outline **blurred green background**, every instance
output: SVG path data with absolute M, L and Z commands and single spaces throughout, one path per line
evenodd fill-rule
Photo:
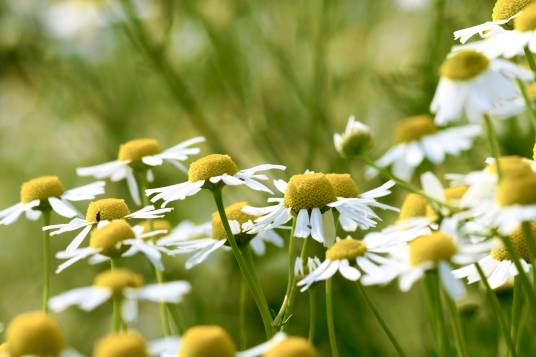
M 365 182 L 359 161 L 350 167 L 339 159 L 332 145 L 332 133 L 342 130 L 350 113 L 371 125 L 377 156 L 392 144 L 392 124 L 403 117 L 427 112 L 437 80 L 437 69 L 453 42 L 452 31 L 489 20 L 493 1 L 445 0 L 158 0 L 60 1 L 0 0 L 0 208 L 19 201 L 18 188 L 23 181 L 46 174 L 59 175 L 68 188 L 90 182 L 75 175 L 75 168 L 114 160 L 120 143 L 136 138 L 155 137 L 165 148 L 198 134 L 208 137 L 202 153 L 223 152 L 231 154 L 241 167 L 268 162 L 288 165 L 288 175 L 308 169 L 331 171 L 351 170 L 363 189 L 377 185 L 382 181 Z M 41 295 L 41 259 L 40 224 L 20 219 L 16 224 L 0 228 L 0 321 L 7 322 L 21 312 L 39 308 Z M 195 288 L 184 304 L 185 324 L 214 323 L 224 325 L 238 342 L 238 274 L 229 253 L 217 253 L 203 265 L 187 272 L 183 268 L 184 258 L 167 259 L 168 278 L 186 278 Z M 391 355 L 395 354 L 353 285 L 336 278 L 335 314 L 340 349 L 343 356 Z M 393 286 L 372 289 L 372 295 L 410 356 L 433 355 L 433 338 L 420 285 L 404 295 Z M 94 341 L 109 331 L 111 306 L 104 306 L 89 314 L 72 309 L 58 315 L 71 345 L 88 354 Z M 272 248 L 258 262 L 258 271 L 272 308 L 278 309 L 286 284 L 286 252 Z M 495 353 L 497 336 L 494 318 L 483 308 L 467 310 L 468 340 L 473 352 L 483 356 Z M 198 223 L 208 220 L 214 207 L 208 195 L 202 194 L 174 205 L 175 211 L 169 216 L 175 224 L 186 218 Z M 83 262 L 52 279 L 52 294 L 89 284 L 102 266 L 92 267 Z M 139 322 L 135 325 L 149 340 L 161 336 L 157 304 L 142 304 Z M 448 161 L 448 170 L 459 172 L 479 168 L 487 146 L 482 140 L 473 154 Z M 296 314 L 291 321 L 290 333 L 307 334 L 307 297 L 298 296 Z M 529 135 L 522 125 L 514 141 L 508 128 L 503 130 L 503 148 L 510 153 L 526 153 L 529 145 L 519 138 Z M 262 341 L 262 326 L 252 300 L 248 309 L 248 345 Z M 156 187 L 181 181 L 186 177 L 175 169 L 164 167 L 156 169 Z M 225 191 L 226 203 L 245 199 L 259 205 L 266 198 L 235 187 Z M 324 356 L 329 356 L 323 304 L 319 301 L 317 343 Z M 133 259 L 126 263 L 152 281 L 151 268 L 141 259 Z M 107 196 L 128 197 L 123 183 L 107 184 Z M 52 241 L 55 252 L 66 246 L 70 236 L 59 236 Z M 389 202 L 400 203 L 400 191 Z M 396 216 L 386 215 L 387 223 Z M 321 300 L 323 288 L 316 292 Z M 481 293 L 475 302 L 481 304 Z M 65 221 L 55 216 L 54 222 Z

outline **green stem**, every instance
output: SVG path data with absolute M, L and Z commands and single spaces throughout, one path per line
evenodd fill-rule
M 168 312 L 167 305 L 164 301 L 160 301 L 159 306 L 159 310 L 162 329 L 163 332 L 165 337 L 167 337 L 171 336 L 171 332 L 170 329 Z M 163 273 L 155 267 L 154 268 L 155 274 L 157 282 L 160 285 L 164 283 L 164 280 Z
M 394 335 L 391 331 L 376 307 L 368 295 L 366 291 L 361 282 L 358 282 L 358 286 L 362 295 L 373 314 L 387 336 L 393 346 L 397 352 L 399 356 L 403 357 L 405 355 L 400 345 Z
M 42 245 L 43 263 L 43 277 L 42 308 L 45 313 L 48 313 L 49 309 L 48 306 L 48 302 L 50 294 L 50 237 L 47 231 L 43 231 Z M 42 212 L 43 220 L 43 227 L 50 225 L 50 210 L 45 210 Z
M 494 292 L 491 288 L 483 271 L 478 261 L 475 266 L 482 282 L 486 289 L 488 297 L 490 300 L 496 316 L 499 321 L 499 326 L 502 333 L 504 337 L 509 351 L 512 357 L 516 357 L 517 355 L 516 351 L 512 337 L 509 332 L 507 321 L 502 310 L 498 299 Z
M 335 329 L 334 322 L 333 310 L 332 291 L 332 279 L 330 278 L 325 281 L 326 303 L 326 317 L 327 321 L 331 352 L 332 357 L 338 357 L 339 355 L 337 346 Z
M 533 107 L 531 100 L 528 95 L 525 84 L 521 79 L 517 78 L 516 81 L 517 83 L 525 103 L 526 108 L 534 131 L 536 136 L 536 113 Z
M 178 305 L 166 304 L 165 305 L 167 312 L 169 317 L 170 315 L 172 321 L 175 328 L 175 332 L 177 335 L 181 335 L 184 331 L 184 322 L 182 317 L 181 316 L 180 310 L 181 306 Z
M 243 350 L 246 348 L 247 344 L 246 321 L 247 297 L 247 286 L 245 282 L 241 278 L 240 283 L 239 309 L 239 317 L 240 339 L 240 349 Z
M 441 300 L 440 289 L 437 271 L 430 271 L 425 274 L 425 284 L 427 289 L 428 297 L 432 312 L 435 325 L 435 329 L 437 348 L 439 356 L 447 356 L 447 348 L 448 338 L 446 333 L 445 322 Z
M 225 230 L 227 235 L 227 239 L 232 249 L 233 254 L 243 276 L 247 284 L 256 304 L 262 319 L 267 338 L 270 338 L 274 332 L 272 325 L 272 319 L 268 304 L 256 277 L 256 274 L 254 270 L 250 270 L 246 261 L 238 245 L 230 227 L 225 211 L 222 198 L 221 187 L 215 187 L 212 191 L 217 208 Z
M 308 290 L 309 302 L 309 322 L 308 339 L 309 343 L 314 344 L 314 340 L 316 325 L 316 291 L 313 287 Z
M 122 302 L 122 298 L 120 294 L 114 294 L 113 298 L 113 312 L 112 329 L 113 333 L 118 334 L 121 330 L 122 321 L 121 312 Z
M 518 279 L 514 279 L 513 298 L 512 308 L 511 325 L 511 332 L 512 338 L 515 344 L 515 348 L 519 353 L 519 344 L 521 333 L 521 314 L 523 306 L 523 293 L 520 280 Z
M 448 294 L 444 294 L 444 298 L 445 298 L 452 322 L 452 326 L 456 340 L 456 344 L 458 351 L 459 356 L 464 357 L 468 357 L 467 349 L 465 339 L 463 328 L 461 322 L 460 315 L 455 303 Z
M 534 74 L 536 75 L 536 63 L 535 61 L 532 53 L 528 47 L 529 46 L 525 46 L 524 49 L 525 56 L 529 65 L 529 66 Z
M 499 182 L 502 178 L 502 172 L 500 162 L 500 151 L 496 135 L 492 121 L 491 117 L 485 113 L 484 118 L 483 117 L 487 136 L 492 156 L 495 160 L 498 178 L 499 178 Z
M 526 221 L 522 222 L 522 229 L 524 237 L 528 248 L 527 251 L 529 260 L 531 263 L 532 267 L 536 267 L 536 249 L 533 235 L 532 234 L 531 223 Z M 536 284 L 536 269 L 532 268 L 533 278 L 533 284 Z

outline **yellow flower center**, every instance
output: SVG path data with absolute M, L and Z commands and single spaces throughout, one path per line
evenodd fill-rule
M 486 56 L 479 52 L 472 50 L 462 50 L 448 57 L 441 66 L 440 71 L 441 76 L 456 81 L 464 81 L 469 80 L 479 75 L 488 69 L 490 64 L 490 60 Z
M 504 156 L 499 158 L 501 172 L 503 176 L 521 176 L 529 174 L 533 172 L 530 163 L 530 161 L 526 159 L 519 156 L 511 155 L 513 156 Z M 494 159 L 493 162 L 488 165 L 486 169 L 487 172 L 496 175 L 497 173 L 496 163 Z
M 417 238 L 409 243 L 409 262 L 411 266 L 416 266 L 426 262 L 431 262 L 435 264 L 439 263 L 441 261 L 448 261 L 452 256 L 456 254 L 458 249 L 453 239 L 448 234 L 438 231 Z
M 129 224 L 123 220 L 116 220 L 100 228 L 96 229 L 91 233 L 90 242 L 90 247 L 97 249 L 101 249 L 100 254 L 110 257 L 117 257 L 124 253 L 126 247 L 122 246 L 118 248 L 119 243 L 127 239 L 135 238 L 134 232 Z
M 338 241 L 331 247 L 326 251 L 326 258 L 331 261 L 347 259 L 348 260 L 355 259 L 356 257 L 363 256 L 367 252 L 367 248 L 366 244 L 361 241 L 353 239 L 343 239 Z
M 132 140 L 120 145 L 118 156 L 118 160 L 128 160 L 132 162 L 140 162 L 144 156 L 148 156 L 157 154 L 161 152 L 161 147 L 157 140 L 148 138 L 140 139 Z
M 492 14 L 492 20 L 494 21 L 505 20 L 510 18 L 518 13 L 524 9 L 528 5 L 534 1 L 532 0 L 497 0 L 494 6 Z
M 288 337 L 279 343 L 263 355 L 263 357 L 317 357 L 318 354 L 314 347 L 305 338 L 299 337 Z
M 26 313 L 18 316 L 10 323 L 6 333 L 6 340 L 8 344 L 9 353 L 11 357 L 18 357 L 27 355 L 48 356 L 57 356 L 61 353 L 65 346 L 65 341 L 59 325 L 56 320 L 46 313 L 38 311 Z
M 62 195 L 65 191 L 63 185 L 57 176 L 44 176 L 42 177 L 36 178 L 23 183 L 20 192 L 21 202 L 26 203 L 30 202 L 34 200 L 38 200 L 42 201 L 54 196 L 54 197 L 58 197 Z
M 91 222 L 98 222 L 102 220 L 114 220 L 123 218 L 130 213 L 129 209 L 124 200 L 123 199 L 109 198 L 98 200 L 90 203 L 87 209 L 86 216 L 86 221 Z
M 530 260 L 529 249 L 526 239 L 525 235 L 521 226 L 519 226 L 509 235 L 507 239 L 509 239 L 517 255 L 528 262 Z M 513 260 L 505 247 L 498 247 L 492 249 L 490 254 L 492 258 L 499 261 L 506 260 Z M 531 239 L 536 243 L 536 224 L 530 222 Z
M 189 169 L 188 176 L 189 182 L 194 182 L 202 180 L 207 180 L 212 177 L 219 176 L 224 174 L 233 175 L 237 173 L 238 169 L 236 164 L 229 155 L 217 154 L 212 154 L 201 158 L 191 163 Z
M 426 216 L 428 201 L 421 195 L 413 193 L 408 193 L 405 198 L 400 211 L 399 217 L 399 221 L 401 221 L 413 218 Z
M 434 133 L 438 131 L 438 129 L 434 123 L 432 118 L 428 115 L 420 115 L 407 118 L 400 121 L 395 124 L 395 143 L 401 143 L 410 142 L 418 140 L 423 137 Z
M 95 277 L 93 285 L 97 287 L 108 288 L 112 290 L 115 294 L 119 294 L 123 292 L 126 288 L 137 288 L 143 286 L 143 280 L 142 276 L 131 271 L 127 269 L 121 268 L 115 268 L 115 269 L 106 271 L 99 274 Z
M 148 357 L 149 355 L 147 346 L 143 338 L 137 333 L 132 331 L 129 331 L 118 334 L 114 334 L 103 337 L 96 343 L 93 354 L 93 357 Z
M 526 89 L 527 95 L 531 101 L 535 101 L 536 99 L 536 83 L 532 83 L 528 85 L 527 84 Z
M 350 198 L 354 198 L 358 196 L 359 192 L 358 186 L 352 178 L 350 174 L 337 174 L 334 173 L 330 174 L 326 174 L 326 177 L 332 185 L 335 191 L 336 197 Z
M 170 232 L 172 228 L 171 224 L 168 220 L 164 219 L 156 219 L 152 220 L 146 220 L 139 223 L 137 224 L 140 225 L 144 228 L 144 233 L 148 233 L 152 231 L 163 230 L 167 230 L 165 231 Z M 167 233 L 163 233 L 156 236 L 149 237 L 146 239 L 158 239 L 166 235 L 167 235 Z
M 461 200 L 467 191 L 469 187 L 466 185 L 458 185 L 460 186 L 455 186 L 444 189 L 444 193 L 447 203 L 456 203 Z M 436 212 L 432 206 L 428 204 L 426 207 L 426 216 L 434 221 L 439 218 Z
M 303 209 L 323 208 L 329 203 L 336 201 L 336 194 L 335 190 L 325 174 L 321 173 L 311 173 L 292 176 L 287 185 L 284 196 L 284 203 L 286 207 L 290 207 L 296 213 Z
M 505 176 L 499 183 L 496 194 L 496 200 L 501 206 L 522 205 L 529 205 L 536 204 L 536 173 L 530 173 L 526 175 L 514 176 Z
M 9 350 L 8 345 L 5 341 L 5 343 L 0 344 L 0 356 L 4 357 L 3 354 L 5 354 L 9 353 Z
M 254 220 L 255 217 L 242 212 L 242 208 L 247 205 L 247 202 L 242 201 L 233 204 L 225 208 L 225 212 L 228 220 L 230 221 L 232 220 L 237 221 L 241 225 L 245 223 L 250 220 Z M 227 239 L 227 235 L 222 222 L 220 216 L 218 212 L 214 212 L 212 215 L 212 239 Z M 240 239 L 248 239 L 241 234 L 235 236 Z
M 182 337 L 178 357 L 207 357 L 211 356 L 218 357 L 235 357 L 236 348 L 228 333 L 222 328 L 218 326 L 197 326 L 189 329 Z
M 524 8 L 520 15 L 514 19 L 514 27 L 516 31 L 523 32 L 527 32 L 536 30 L 536 4 L 532 3 Z

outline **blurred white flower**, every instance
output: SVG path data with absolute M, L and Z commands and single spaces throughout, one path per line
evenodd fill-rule
M 336 133 L 334 135 L 334 144 L 337 151 L 343 156 L 349 158 L 353 156 L 358 156 L 368 149 L 372 141 L 370 128 L 364 124 L 356 120 L 354 116 L 350 116 L 347 123 L 345 130 L 342 134 Z

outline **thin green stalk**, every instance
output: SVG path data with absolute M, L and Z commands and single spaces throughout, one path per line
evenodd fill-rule
M 112 297 L 113 305 L 112 327 L 113 334 L 114 333 L 118 334 L 121 330 L 122 322 L 121 312 L 122 306 L 122 298 L 120 294 L 114 294 L 113 299 Z
M 529 260 L 531 263 L 532 267 L 536 267 L 536 249 L 533 235 L 530 222 L 524 221 L 522 224 L 522 229 L 525 240 L 528 248 L 527 251 Z M 532 269 L 533 277 L 533 287 L 536 283 L 536 269 Z
M 217 208 L 225 230 L 227 235 L 227 239 L 232 249 L 233 254 L 242 274 L 246 281 L 256 304 L 262 319 L 267 338 L 270 338 L 274 332 L 272 325 L 272 319 L 268 304 L 260 286 L 259 286 L 255 271 L 249 269 L 248 264 L 239 248 L 231 229 L 226 215 L 221 192 L 221 187 L 215 187 L 212 191 Z
M 500 162 L 500 151 L 491 117 L 485 113 L 484 118 L 483 117 L 487 136 L 492 156 L 495 160 L 499 182 L 502 178 L 502 172 Z
M 432 320 L 435 322 L 436 345 L 437 344 L 438 355 L 442 357 L 447 356 L 448 337 L 446 332 L 444 315 L 441 301 L 440 288 L 437 271 L 430 271 L 425 274 L 425 284 L 427 289 L 427 293 L 433 316 Z
M 331 353 L 332 357 L 338 357 L 339 355 L 337 345 L 335 329 L 334 322 L 333 310 L 332 289 L 332 279 L 330 278 L 325 281 L 326 303 L 326 318 L 328 327 L 328 331 L 330 343 Z
M 110 268 L 112 271 L 120 267 L 119 258 L 110 258 Z
M 462 324 L 461 323 L 460 315 L 455 303 L 447 294 L 443 294 L 446 301 L 452 323 L 452 327 L 454 331 L 454 335 L 456 340 L 456 346 L 458 351 L 458 355 L 462 357 L 468 357 L 468 355 L 466 343 Z
M 159 310 L 162 329 L 163 332 L 165 337 L 167 337 L 171 336 L 171 332 L 170 329 L 168 311 L 166 302 L 160 301 L 159 306 Z M 155 267 L 154 268 L 155 274 L 157 282 L 160 285 L 164 283 L 164 280 L 163 273 Z
M 376 319 L 380 325 L 400 357 L 406 356 L 405 355 L 400 345 L 394 335 L 391 331 L 381 315 L 376 307 L 368 295 L 366 291 L 361 282 L 357 283 L 361 293 L 370 309 L 373 313 Z
M 182 316 L 181 318 L 180 309 L 181 308 L 179 305 L 165 304 L 168 315 L 171 317 L 171 321 L 172 321 L 175 328 L 175 334 L 180 335 L 184 332 L 184 322 Z
M 536 136 L 536 113 L 533 107 L 531 100 L 528 95 L 525 84 L 521 79 L 517 78 L 516 81 L 525 103 L 526 108 L 534 131 Z
M 496 316 L 499 321 L 499 326 L 502 333 L 504 337 L 509 351 L 512 357 L 516 357 L 517 353 L 515 347 L 512 337 L 509 332 L 508 324 L 501 307 L 498 299 L 494 292 L 491 288 L 483 271 L 478 261 L 475 266 L 482 282 L 486 289 L 488 297 L 492 303 L 492 307 Z
M 288 305 L 288 302 L 294 279 L 294 261 L 296 254 L 296 249 L 295 245 L 296 241 L 296 237 L 294 237 L 294 234 L 296 222 L 296 217 L 293 217 L 292 220 L 291 228 L 288 239 L 289 243 L 288 254 L 288 262 L 287 285 L 285 295 L 279 311 L 274 320 L 273 325 L 276 327 L 280 327 L 283 323 L 283 318 Z
M 242 278 L 240 281 L 239 304 L 239 317 L 240 339 L 240 349 L 243 350 L 247 347 L 247 342 L 246 321 L 247 299 L 247 286 Z
M 523 302 L 523 297 L 524 293 L 522 289 L 521 283 L 519 279 L 514 279 L 513 298 L 511 318 L 511 332 L 512 338 L 515 344 L 515 348 L 517 352 L 519 352 L 519 348 L 521 325 L 521 313 L 524 307 Z
M 309 322 L 308 339 L 309 343 L 314 344 L 315 331 L 316 327 L 316 291 L 313 286 L 312 288 L 308 289 L 309 303 Z
M 45 313 L 48 313 L 49 309 L 48 306 L 48 302 L 50 294 L 50 237 L 47 231 L 43 231 L 42 245 L 43 263 L 43 277 L 42 308 Z M 45 210 L 42 212 L 43 220 L 43 227 L 50 225 L 50 210 Z
M 529 46 L 525 46 L 524 49 L 525 56 L 529 65 L 529 66 L 534 74 L 536 75 L 536 63 L 535 61 L 532 53 L 528 47 Z

